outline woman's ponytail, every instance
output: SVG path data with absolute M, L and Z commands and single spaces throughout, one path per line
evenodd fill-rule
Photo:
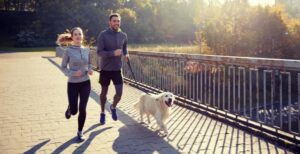
M 56 42 L 57 45 L 67 45 L 71 43 L 72 42 L 72 38 L 70 33 L 65 33 L 63 34 L 59 34 Z

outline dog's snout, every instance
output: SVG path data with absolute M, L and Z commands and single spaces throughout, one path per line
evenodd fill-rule
M 168 102 L 171 103 L 172 101 L 171 97 L 170 99 L 169 97 Z

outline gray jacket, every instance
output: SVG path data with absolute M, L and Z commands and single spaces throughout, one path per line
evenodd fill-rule
M 89 80 L 88 71 L 90 69 L 92 69 L 90 50 L 91 49 L 87 48 L 76 46 L 71 46 L 67 48 L 64 53 L 61 65 L 61 69 L 68 78 L 68 82 L 75 83 L 77 83 Z M 77 71 L 80 70 L 82 71 L 82 75 L 78 77 L 76 76 L 75 75 L 76 70 Z
M 123 55 L 127 55 L 128 54 L 127 49 L 127 36 L 124 32 L 120 31 L 117 32 L 112 30 L 109 28 L 106 30 L 102 31 L 99 35 L 97 39 L 97 52 L 100 57 L 100 62 L 99 66 L 100 70 L 111 71 L 117 71 L 121 70 L 122 66 L 122 56 L 114 56 L 114 51 L 117 49 L 122 49 L 123 53 Z

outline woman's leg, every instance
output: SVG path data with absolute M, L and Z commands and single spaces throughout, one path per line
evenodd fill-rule
M 88 102 L 89 94 L 90 96 L 91 87 L 90 80 L 83 82 L 80 89 L 80 98 L 79 109 L 78 126 L 78 131 L 82 131 L 85 121 L 86 117 L 86 107 Z
M 71 114 L 74 115 L 77 113 L 78 109 L 78 104 L 79 88 L 79 84 L 77 83 L 70 83 L 68 82 L 67 90 L 68 94 L 69 106 Z

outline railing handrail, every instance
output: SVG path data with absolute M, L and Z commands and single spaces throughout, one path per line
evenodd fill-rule
M 143 56 L 147 56 L 164 58 L 179 59 L 190 60 L 211 61 L 215 62 L 218 64 L 225 64 L 248 65 L 257 67 L 259 64 L 259 67 L 266 67 L 271 68 L 273 67 L 279 69 L 277 68 L 282 68 L 296 70 L 300 70 L 300 60 L 286 59 L 265 58 L 249 57 L 228 56 L 216 55 L 197 54 L 179 53 L 160 52 L 144 51 L 138 51 L 134 50 L 136 51 L 129 51 L 130 54 L 137 54 Z
M 224 64 L 241 65 L 245 65 L 249 67 L 249 65 L 256 68 L 261 67 L 276 68 L 276 69 L 280 68 L 284 70 L 286 69 L 293 70 L 300 70 L 300 60 L 288 59 L 265 58 L 251 57 L 230 56 L 216 55 L 201 54 L 179 53 L 162 52 L 150 51 L 145 51 L 129 50 L 129 54 L 130 54 L 155 57 L 165 58 L 178 59 L 191 60 L 212 61 L 216 63 L 217 64 Z M 96 52 L 96 47 L 90 47 L 91 51 Z

